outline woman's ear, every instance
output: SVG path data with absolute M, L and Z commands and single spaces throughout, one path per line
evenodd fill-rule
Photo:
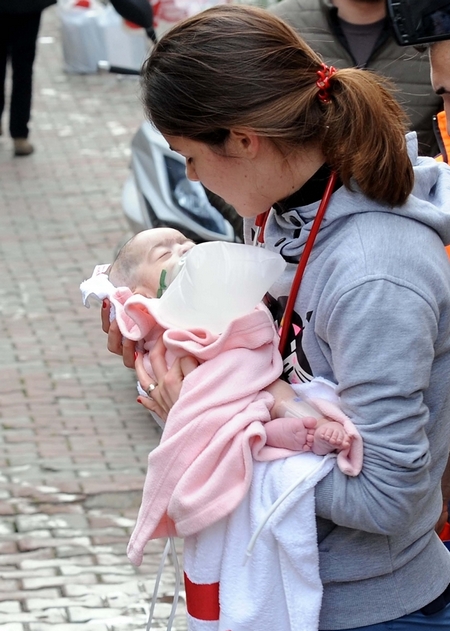
M 231 129 L 228 140 L 229 146 L 229 154 L 242 158 L 254 158 L 258 153 L 260 147 L 261 141 L 260 137 L 254 132 L 245 128 L 243 129 Z

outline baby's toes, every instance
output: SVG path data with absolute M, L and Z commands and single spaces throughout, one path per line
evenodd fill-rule
M 310 433 L 308 432 L 306 436 L 305 445 L 307 445 L 312 446 L 314 442 L 314 432 Z

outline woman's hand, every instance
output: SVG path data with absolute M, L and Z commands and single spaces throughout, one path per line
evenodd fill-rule
M 161 419 L 166 420 L 170 410 L 179 397 L 184 378 L 199 365 L 198 361 L 191 356 L 187 356 L 176 359 L 170 369 L 167 368 L 165 357 L 166 350 L 161 336 L 150 353 L 149 358 L 156 379 L 151 378 L 146 371 L 143 364 L 143 357 L 141 353 L 137 354 L 135 365 L 136 373 L 142 388 L 146 391 L 152 383 L 156 388 L 151 389 L 149 398 L 139 396 L 138 400 L 142 405 L 151 411 L 156 413 Z
M 124 365 L 129 368 L 134 368 L 134 362 L 136 342 L 123 338 L 115 319 L 111 323 L 109 319 L 110 313 L 110 301 L 105 299 L 102 304 L 101 315 L 102 329 L 108 335 L 107 346 L 108 350 L 113 353 L 122 356 Z
M 191 356 L 187 356 L 176 359 L 169 370 L 165 361 L 166 350 L 161 336 L 150 353 L 149 357 L 156 380 L 150 377 L 144 367 L 142 353 L 136 353 L 136 343 L 123 337 L 115 319 L 110 323 L 110 301 L 106 299 L 102 303 L 101 315 L 102 329 L 108 336 L 107 347 L 110 352 L 122 356 L 124 365 L 129 368 L 134 368 L 142 388 L 146 391 L 151 384 L 156 385 L 148 397 L 138 397 L 138 401 L 145 407 L 158 415 L 161 419 L 166 420 L 170 410 L 179 397 L 184 378 L 198 366 L 197 360 Z

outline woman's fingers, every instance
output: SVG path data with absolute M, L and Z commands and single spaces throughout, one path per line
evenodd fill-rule
M 155 344 L 149 355 L 149 360 L 152 367 L 154 378 L 150 377 L 144 367 L 142 354 L 138 353 L 134 364 L 137 376 L 143 390 L 147 392 L 149 386 L 154 385 L 148 393 L 149 400 L 142 396 L 140 403 L 150 410 L 154 412 L 164 420 L 166 420 L 167 416 L 175 402 L 178 400 L 183 383 L 184 378 L 189 374 L 198 366 L 198 362 L 194 357 L 188 356 L 176 359 L 169 370 L 166 363 L 166 350 L 163 340 L 161 336 Z
M 177 358 L 171 367 L 166 373 L 162 381 L 158 381 L 161 398 L 163 406 L 169 411 L 174 404 L 179 398 L 184 379 L 184 378 L 198 366 L 198 361 L 194 358 L 190 356 L 186 356 L 181 358 Z
M 150 383 L 154 383 L 154 381 L 147 372 L 144 366 L 143 361 L 143 354 L 139 352 L 136 355 L 134 366 L 136 373 L 137 378 L 143 390 L 147 389 Z
M 192 356 L 186 356 L 181 358 L 180 359 L 180 369 L 184 378 L 193 371 L 193 370 L 199 366 L 199 362 Z
M 161 420 L 165 421 L 167 420 L 167 416 L 162 408 L 158 405 L 156 401 L 147 397 L 140 396 L 137 400 L 141 405 L 151 412 L 157 415 Z
M 178 357 L 171 367 L 160 381 L 158 381 L 159 391 L 161 399 L 161 404 L 168 413 L 172 407 L 174 403 L 178 400 L 184 377 L 180 367 L 180 360 Z
M 122 336 L 117 323 L 114 319 L 110 324 L 108 332 L 107 347 L 109 351 L 115 354 L 121 355 L 123 354 L 122 347 Z
M 151 392 L 151 396 L 160 409 L 159 415 L 165 420 L 170 410 L 179 397 L 184 378 L 198 366 L 197 360 L 189 355 L 181 358 L 177 358 L 168 370 L 166 362 L 166 349 L 161 335 L 149 354 L 149 358 L 155 378 L 154 382 L 158 386 Z M 148 382 L 144 385 L 148 388 Z
M 110 323 L 110 300 L 106 299 L 102 301 L 101 315 L 102 329 L 105 333 L 109 333 Z
M 136 342 L 128 339 L 124 338 L 122 342 L 122 350 L 123 362 L 126 367 L 131 368 L 135 368 L 136 346 Z
M 162 383 L 168 371 L 166 360 L 166 348 L 165 348 L 162 335 L 161 335 L 154 345 L 149 354 L 149 359 L 153 372 L 158 383 Z
M 142 388 L 148 395 L 147 397 L 143 396 L 138 397 L 137 401 L 147 409 L 157 414 L 161 419 L 166 420 L 168 412 L 165 405 L 161 405 L 160 400 L 159 386 L 157 383 L 147 372 L 144 366 L 143 359 L 143 354 L 138 352 L 136 355 L 135 364 L 136 375 Z M 150 392 L 149 389 L 150 386 L 154 386 Z
M 136 342 L 123 337 L 116 320 L 114 320 L 109 324 L 107 346 L 108 350 L 113 353 L 122 356 L 124 365 L 129 368 L 134 368 L 134 364 L 136 348 Z M 103 316 L 102 318 L 102 326 L 103 324 Z M 103 308 L 102 310 L 102 317 L 103 315 Z

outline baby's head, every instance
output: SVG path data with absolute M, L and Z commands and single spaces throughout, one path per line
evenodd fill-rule
M 195 244 L 180 232 L 171 228 L 155 228 L 140 232 L 129 240 L 120 250 L 115 260 L 109 269 L 108 274 L 110 282 L 116 287 L 128 287 L 135 293 L 141 294 L 148 298 L 157 298 L 173 279 L 179 269 L 181 259 Z

